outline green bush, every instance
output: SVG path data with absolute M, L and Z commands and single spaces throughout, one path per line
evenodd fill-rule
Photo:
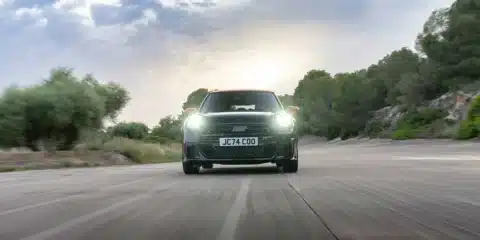
M 464 121 L 462 121 L 459 127 L 456 137 L 456 139 L 463 140 L 471 139 L 477 137 L 479 133 L 477 126 L 475 126 L 474 122 L 466 120 Z
M 100 129 L 104 119 L 115 117 L 120 110 L 124 107 L 129 98 L 126 90 L 113 83 L 105 84 L 98 83 L 92 76 L 88 75 L 81 79 L 74 76 L 72 70 L 63 68 L 53 69 L 48 79 L 38 84 L 24 88 L 12 87 L 6 90 L 0 99 L 0 134 L 2 138 L 0 142 L 1 147 L 16 147 L 25 146 L 34 151 L 42 150 L 42 145 L 52 145 L 52 150 L 71 150 L 80 137 L 81 133 L 84 129 Z
M 429 138 L 433 137 L 440 136 L 445 125 L 443 118 L 448 115 L 446 111 L 437 109 L 429 108 L 425 108 L 423 109 L 408 112 L 400 119 L 394 132 L 392 138 L 394 139 L 401 140 L 419 138 Z
M 113 138 L 112 140 L 105 143 L 102 147 L 103 150 L 109 151 L 116 152 L 123 155 L 127 157 L 134 162 L 139 163 L 157 163 L 164 162 L 179 161 L 181 152 L 179 146 L 163 146 L 159 144 L 147 143 L 126 138 Z
M 418 130 L 412 129 L 399 129 L 394 131 L 392 138 L 396 140 L 404 140 L 417 138 L 418 132 Z
M 474 98 L 471 104 L 468 112 L 468 116 L 467 119 L 472 121 L 473 122 L 478 118 L 480 118 L 480 96 L 476 96 L 478 97 Z
M 153 127 L 150 133 L 146 139 L 150 142 L 157 142 L 163 144 L 170 142 L 174 142 L 180 140 L 182 135 L 181 128 L 182 120 L 181 122 L 180 117 L 176 118 L 172 116 L 167 116 L 162 118 L 157 125 Z
M 422 109 L 408 112 L 401 118 L 397 125 L 397 129 L 417 129 L 423 126 L 425 126 L 433 123 L 437 120 L 445 117 L 449 114 L 444 110 L 429 108 Z
M 480 137 L 480 96 L 477 96 L 472 102 L 468 111 L 468 114 L 466 119 L 461 122 L 456 135 L 456 139 L 463 140 L 471 139 L 473 138 Z
M 480 117 L 477 117 L 473 122 L 473 124 L 479 133 L 480 133 Z
M 136 122 L 121 122 L 114 126 L 109 129 L 110 134 L 115 137 L 122 137 L 131 139 L 140 140 L 147 138 L 149 133 L 149 128 L 144 123 Z
M 389 124 L 384 122 L 380 120 L 375 119 L 370 121 L 366 124 L 366 126 L 363 134 L 369 137 L 377 137 L 381 136 L 382 132 L 389 128 Z

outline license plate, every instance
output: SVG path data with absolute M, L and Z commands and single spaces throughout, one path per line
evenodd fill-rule
M 233 137 L 229 138 L 220 138 L 219 141 L 219 146 L 225 147 L 236 146 L 258 146 L 258 137 Z

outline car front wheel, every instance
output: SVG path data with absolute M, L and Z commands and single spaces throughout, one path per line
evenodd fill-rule
M 183 169 L 184 173 L 188 175 L 193 174 L 198 174 L 200 170 L 198 166 L 194 166 L 191 162 L 187 162 L 183 161 L 182 164 Z
M 282 164 L 283 170 L 283 172 L 288 173 L 294 173 L 298 171 L 298 160 L 288 160 L 290 161 L 286 161 Z

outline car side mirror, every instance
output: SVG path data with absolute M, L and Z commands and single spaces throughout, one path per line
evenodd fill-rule
M 292 116 L 296 117 L 298 112 L 300 108 L 297 106 L 288 106 L 286 109 L 286 111 L 292 115 Z
M 198 110 L 195 108 L 187 108 L 184 110 L 184 114 L 187 116 L 188 116 L 196 112 Z

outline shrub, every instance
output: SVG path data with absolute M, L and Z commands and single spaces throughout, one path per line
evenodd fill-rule
M 446 111 L 437 109 L 429 108 L 423 108 L 425 109 L 416 110 L 408 112 L 400 119 L 394 132 L 392 138 L 399 140 L 411 139 L 416 138 L 428 138 L 437 136 L 441 135 L 443 127 L 445 126 L 445 122 L 443 118 L 448 115 Z
M 404 140 L 416 138 L 418 133 L 418 130 L 412 129 L 399 129 L 394 131 L 392 138 L 396 140 Z
M 424 126 L 431 124 L 437 120 L 446 117 L 448 113 L 444 110 L 430 108 L 426 108 L 422 109 L 408 112 L 398 121 L 397 129 L 417 129 Z
M 144 123 L 136 122 L 122 122 L 110 128 L 110 132 L 112 136 L 118 137 L 122 137 L 131 139 L 140 140 L 144 139 L 148 136 L 149 132 L 149 128 Z
M 181 158 L 175 158 L 181 150 L 177 147 L 168 147 L 162 146 L 158 144 L 148 143 L 143 142 L 125 138 L 119 138 L 117 137 L 107 142 L 103 145 L 102 149 L 108 151 L 116 152 L 125 156 L 137 163 L 158 163 L 162 162 L 177 161 Z
M 480 117 L 477 117 L 473 122 L 473 124 L 479 133 L 480 133 Z
M 74 76 L 72 70 L 63 68 L 53 70 L 48 78 L 41 83 L 25 88 L 12 87 L 6 90 L 0 99 L 0 135 L 5 136 L 0 141 L 1 147 L 12 147 L 25 146 L 34 151 L 42 150 L 41 144 L 51 146 L 52 150 L 71 150 L 80 137 L 80 133 L 85 129 L 100 129 L 104 119 L 115 117 L 129 99 L 127 91 L 116 84 L 99 84 L 92 76 L 88 75 L 81 79 Z
M 373 119 L 367 123 L 364 132 L 364 134 L 369 137 L 377 137 L 381 136 L 381 133 L 385 131 L 385 130 L 389 128 L 389 124 L 378 119 Z
M 471 139 L 477 137 L 479 132 L 474 123 L 475 122 L 473 122 L 466 120 L 464 121 L 462 121 L 459 127 L 456 137 L 456 139 L 463 140 Z
M 456 139 L 463 140 L 471 139 L 473 138 L 480 137 L 480 96 L 477 96 L 472 102 L 468 111 L 468 114 L 466 119 L 461 122 L 456 135 Z
M 478 118 L 480 117 L 480 96 L 476 96 L 478 97 L 474 98 L 471 104 L 468 112 L 468 116 L 467 119 L 473 121 L 473 122 Z

